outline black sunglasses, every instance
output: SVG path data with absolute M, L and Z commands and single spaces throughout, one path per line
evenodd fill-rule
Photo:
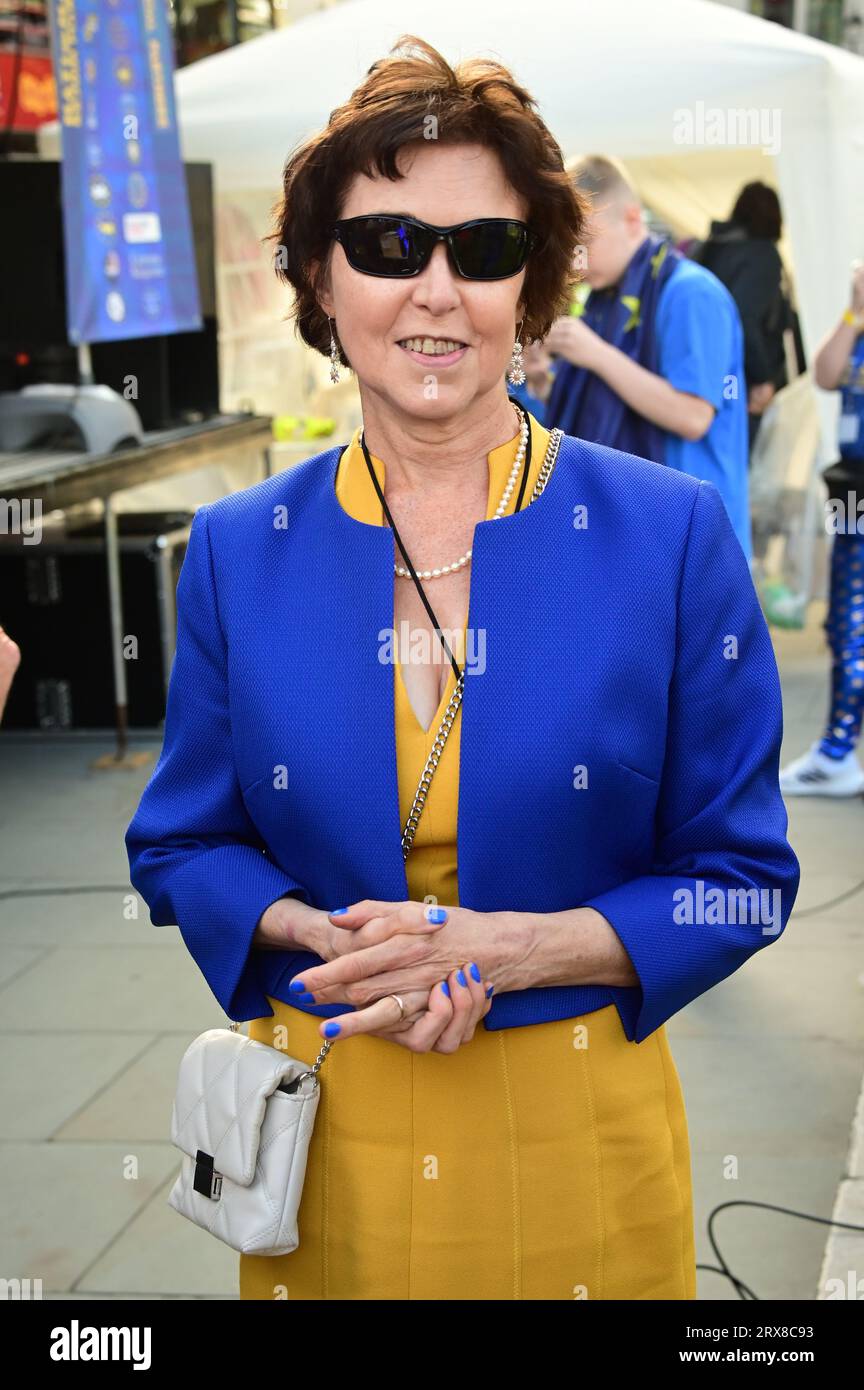
M 536 234 L 523 222 L 511 219 L 481 218 L 448 227 L 437 227 L 412 218 L 393 215 L 368 215 L 339 220 L 334 224 L 332 234 L 342 245 L 349 264 L 360 273 L 388 278 L 416 276 L 424 270 L 438 241 L 446 241 L 451 261 L 460 276 L 473 280 L 493 280 L 509 278 L 521 270 L 537 241 Z

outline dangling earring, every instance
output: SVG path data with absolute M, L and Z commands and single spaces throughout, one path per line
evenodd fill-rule
M 330 325 L 330 379 L 333 384 L 338 383 L 340 379 L 338 350 L 335 338 L 333 332 L 333 321 L 328 315 L 328 322 Z
M 507 373 L 507 379 L 510 385 L 522 385 L 526 380 L 522 359 L 523 353 L 523 346 L 520 340 L 523 319 L 520 323 L 517 338 L 512 351 L 510 363 Z

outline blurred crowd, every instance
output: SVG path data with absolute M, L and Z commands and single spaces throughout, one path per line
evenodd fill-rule
M 748 474 L 764 411 L 791 378 L 806 367 L 799 325 L 778 244 L 782 235 L 782 210 L 775 190 L 757 181 L 742 187 L 728 219 L 713 221 L 706 239 L 677 244 L 652 232 L 627 169 L 616 159 L 594 154 L 579 161 L 571 170 L 577 187 L 588 196 L 592 210 L 580 292 L 543 342 L 526 345 L 523 356 L 526 381 L 516 392 L 544 425 L 678 469 L 717 487 L 744 553 L 753 562 Z M 829 601 L 824 627 L 832 658 L 827 716 L 820 738 L 780 772 L 783 794 L 857 795 L 864 791 L 864 774 L 856 754 L 864 709 L 864 535 L 857 532 L 857 498 L 864 490 L 864 268 L 853 265 L 848 301 L 814 352 L 811 369 L 817 387 L 842 393 L 837 463 L 823 473 L 832 517 Z

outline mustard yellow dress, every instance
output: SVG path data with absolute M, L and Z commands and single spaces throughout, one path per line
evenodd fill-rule
M 320 1071 L 322 1087 L 299 1214 L 299 1249 L 282 1257 L 240 1255 L 240 1299 L 337 1300 L 695 1300 L 696 1284 L 689 1139 L 680 1082 L 663 1026 L 638 1045 L 627 1040 L 614 1004 L 577 1018 L 496 1031 L 478 1024 L 473 1039 L 452 1054 L 416 1053 L 382 1038 L 357 1036 L 334 1043 Z M 432 894 L 444 905 L 458 905 L 456 842 L 460 719 L 457 715 L 430 789 L 405 871 L 412 900 Z M 422 729 L 408 698 L 399 663 L 393 665 L 401 824 L 407 818 L 420 775 L 455 681 L 453 670 L 428 732 Z M 248 1035 L 312 1062 L 322 1043 L 320 1019 L 268 996 L 275 1015 L 250 1021 Z M 335 489 L 341 506 L 359 521 L 386 525 L 359 443 L 359 428 L 339 464 Z M 518 435 L 489 454 L 488 520 L 494 515 L 516 454 Z M 530 497 L 550 436 L 531 416 L 532 462 L 523 507 Z M 384 491 L 384 465 L 373 455 L 373 467 Z M 507 510 L 515 510 L 518 482 Z

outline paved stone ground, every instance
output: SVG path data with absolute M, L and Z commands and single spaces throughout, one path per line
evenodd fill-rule
M 2 889 L 108 888 L 112 890 L 0 898 L 0 1159 L 2 1276 L 40 1278 L 45 1298 L 236 1298 L 237 1255 L 172 1212 L 165 1201 L 179 1164 L 168 1134 L 177 1065 L 195 1033 L 226 1022 L 174 928 L 153 928 L 143 907 L 137 920 L 128 916 L 131 895 L 123 836 L 149 771 L 97 773 L 91 762 L 111 747 L 111 739 L 28 739 L 0 733 L 3 774 Z M 729 1200 L 768 1201 L 830 1218 L 839 1192 L 844 1219 L 864 1223 L 860 1115 L 856 1180 L 850 1167 L 850 1138 L 864 1067 L 861 946 L 864 935 L 864 894 L 819 910 L 864 879 L 864 798 L 838 804 L 817 798 L 790 801 L 790 838 L 804 868 L 798 909 L 787 931 L 734 976 L 674 1018 L 668 1029 L 687 1100 L 693 1158 L 699 1262 L 715 1264 L 705 1233 L 710 1209 Z M 828 1228 L 769 1212 L 739 1207 L 721 1214 L 715 1230 L 731 1269 L 763 1299 L 814 1300 L 824 1278 L 864 1270 L 864 1236 L 846 1231 L 836 1238 L 825 1262 Z M 820 731 L 826 704 L 827 658 L 820 628 L 821 608 L 814 604 L 806 633 L 774 633 L 785 692 L 785 759 L 799 753 Z M 735 1299 L 735 1292 L 720 1275 L 700 1272 L 700 1298 Z M 158 752 L 158 740 L 140 738 L 134 747 Z M 737 1160 L 737 1178 L 724 1177 L 730 1155 Z

